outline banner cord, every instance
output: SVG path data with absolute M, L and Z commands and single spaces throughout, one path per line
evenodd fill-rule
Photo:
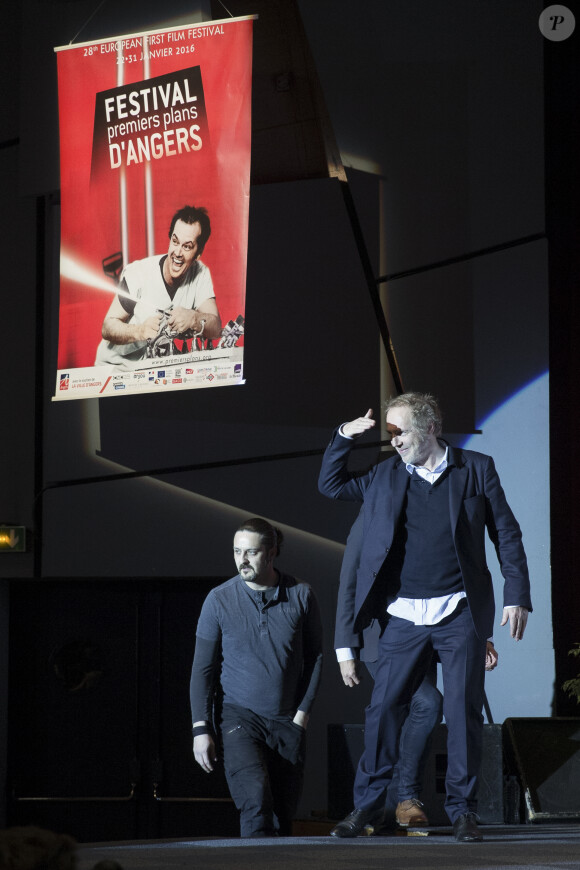
M 108 0 L 101 0 L 101 1 L 94 11 L 91 14 L 76 34 L 70 39 L 69 45 L 72 45 L 79 35 L 84 29 L 90 21 L 107 1 Z
M 232 13 L 230 12 L 222 1 L 223 0 L 217 0 L 224 9 L 228 15 L 233 18 L 234 17 Z
M 69 45 L 72 45 L 73 43 L 91 20 L 98 12 L 101 8 L 108 0 L 102 0 L 99 4 L 87 19 L 82 26 L 77 32 L 70 40 Z M 217 0 L 223 8 L 230 17 L 234 18 L 234 16 L 221 0 Z

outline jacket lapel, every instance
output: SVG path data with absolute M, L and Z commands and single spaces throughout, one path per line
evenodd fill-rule
M 450 446 L 449 449 L 449 461 L 455 466 L 452 472 L 449 476 L 449 495 L 450 517 L 453 535 L 455 535 L 458 520 L 464 498 L 468 477 L 468 472 L 465 461 L 462 454 Z
M 393 526 L 393 536 L 395 531 L 397 524 L 403 510 L 406 492 L 409 484 L 410 476 L 406 469 L 405 465 L 400 459 L 394 466 L 391 472 L 392 496 L 391 494 Z

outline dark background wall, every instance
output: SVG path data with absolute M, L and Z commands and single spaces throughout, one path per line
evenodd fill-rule
M 255 26 L 252 177 L 248 277 L 246 385 L 163 396 L 51 403 L 57 338 L 59 193 L 55 46 L 79 41 L 202 18 L 227 17 L 219 3 L 174 4 L 171 21 L 160 17 L 157 3 L 103 3 L 26 0 L 1 10 L 3 110 L 0 120 L 1 242 L 5 277 L 1 447 L 5 463 L 0 499 L 0 521 L 27 525 L 31 542 L 27 553 L 0 556 L 0 684 L 6 711 L 10 596 L 20 620 L 11 662 L 26 649 L 26 612 L 32 625 L 59 601 L 58 633 L 40 632 L 45 640 L 31 655 L 30 694 L 46 690 L 49 656 L 81 632 L 110 652 L 127 637 L 113 617 L 117 600 L 103 580 L 118 581 L 119 607 L 138 607 L 138 655 L 156 622 L 143 616 L 190 578 L 192 591 L 232 574 L 231 532 L 245 515 L 263 515 L 282 526 L 288 538 L 281 565 L 314 584 L 325 615 L 327 661 L 321 697 L 310 731 L 311 756 L 303 812 L 326 808 L 326 723 L 361 720 L 369 684 L 356 694 L 342 690 L 332 652 L 332 624 L 340 557 L 354 508 L 328 502 L 315 491 L 320 455 L 333 425 L 367 410 L 393 390 L 373 294 L 381 294 L 405 389 L 430 389 L 441 398 L 452 439 L 493 453 L 523 531 L 532 570 L 536 608 L 525 643 L 515 648 L 498 628 L 502 668 L 487 685 L 495 717 L 577 713 L 559 687 L 575 670 L 566 653 L 578 637 L 577 556 L 573 544 L 579 511 L 572 499 L 577 386 L 578 128 L 577 33 L 561 44 L 544 41 L 536 22 L 543 5 L 522 0 L 504 2 L 368 3 L 363 10 L 345 2 L 227 2 L 233 15 L 259 13 Z M 91 632 L 79 616 L 84 590 L 110 601 Z M 22 713 L 23 670 L 17 670 L 0 739 Z M 181 644 L 171 655 L 189 656 L 195 621 L 184 607 Z M 376 454 L 370 449 L 356 459 L 363 465 Z M 185 747 L 182 764 L 194 765 Z M 14 769 L 4 780 L 14 789 Z M 502 579 L 491 557 L 495 583 Z

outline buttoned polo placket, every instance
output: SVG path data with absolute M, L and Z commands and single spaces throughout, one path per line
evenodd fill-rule
M 258 614 L 258 626 L 260 635 L 269 635 L 269 629 L 268 610 L 279 601 L 279 593 L 280 589 L 279 584 L 275 589 L 275 593 L 271 597 L 264 601 L 263 594 L 263 590 L 254 590 L 244 583 L 246 590 L 254 602 L 256 606 Z

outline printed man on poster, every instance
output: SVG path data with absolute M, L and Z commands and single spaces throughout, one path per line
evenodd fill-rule
M 103 338 L 97 350 L 95 365 L 111 364 L 124 366 L 127 362 L 172 355 L 183 347 L 192 350 L 192 339 L 218 339 L 221 335 L 221 323 L 209 268 L 199 260 L 211 232 L 209 216 L 204 208 L 185 206 L 174 214 L 169 231 L 169 251 L 163 257 L 155 256 L 134 262 L 125 267 L 120 279 L 120 291 L 111 304 L 103 322 L 102 331 Z

